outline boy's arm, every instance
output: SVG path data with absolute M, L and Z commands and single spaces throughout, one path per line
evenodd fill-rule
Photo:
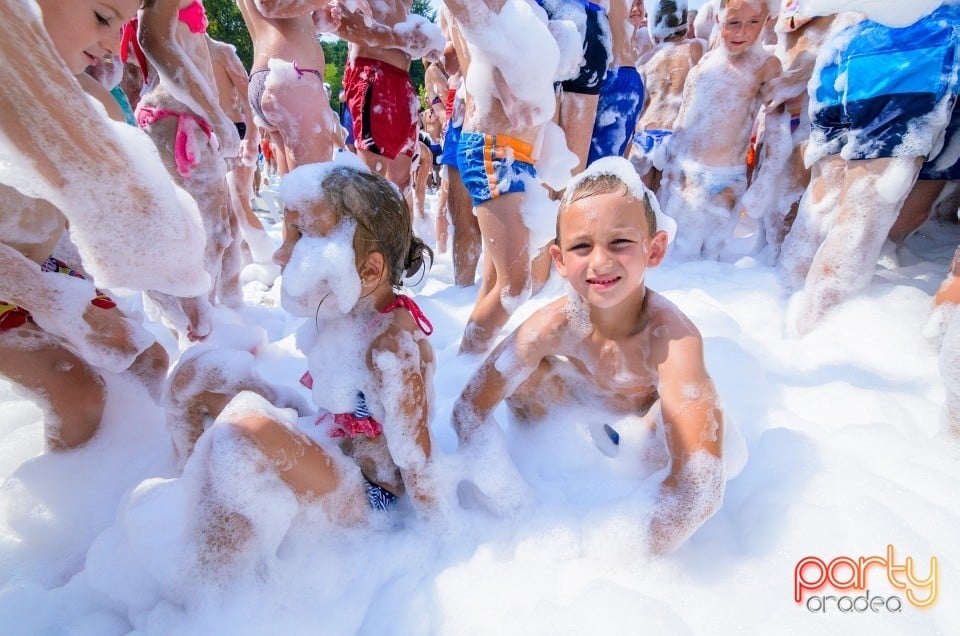
M 220 108 L 215 90 L 179 44 L 176 34 L 179 4 L 177 0 L 143 0 L 139 18 L 138 39 L 150 62 L 167 81 L 167 85 L 174 97 L 202 117 L 208 119 L 220 145 L 219 152 L 222 157 L 237 156 L 239 149 L 239 137 L 235 128 Z
M 660 383 L 659 388 L 665 435 L 671 459 L 670 471 L 658 490 L 650 528 L 651 550 L 656 553 L 666 553 L 678 547 L 708 518 L 721 506 L 724 483 L 722 459 L 723 416 L 715 387 L 704 366 L 702 338 L 694 326 L 682 315 L 676 318 L 668 340 L 663 343 L 665 354 L 658 368 Z
M 404 22 L 391 26 L 380 23 L 362 15 L 360 11 L 348 11 L 344 10 L 341 15 L 338 28 L 334 33 L 347 41 L 369 47 L 402 50 L 413 59 L 428 58 L 438 60 L 446 42 L 437 26 L 417 15 L 410 15 Z
M 552 311 L 555 303 L 537 311 L 506 338 L 493 350 L 467 383 L 453 407 L 452 422 L 461 447 L 469 446 L 476 440 L 484 437 L 484 431 L 496 425 L 491 413 L 503 400 L 513 395 L 517 388 L 535 372 L 543 359 L 552 348 L 557 334 L 561 329 L 551 329 L 558 312 Z
M 326 20 L 335 23 L 339 18 L 345 2 L 336 0 L 254 0 L 255 6 L 264 17 L 271 19 L 289 19 L 317 12 Z M 370 10 L 365 0 L 357 0 L 358 10 L 369 16 Z

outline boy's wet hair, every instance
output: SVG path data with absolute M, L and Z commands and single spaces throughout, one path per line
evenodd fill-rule
M 339 166 L 327 172 L 322 182 L 323 200 L 340 218 L 348 217 L 356 220 L 357 228 L 354 240 L 354 248 L 360 260 L 373 252 L 380 252 L 384 257 L 391 287 L 401 288 L 403 279 L 412 277 L 426 267 L 425 255 L 429 255 L 431 265 L 434 258 L 432 250 L 420 239 L 414 235 L 409 209 L 404 199 L 392 184 L 379 175 L 347 166 Z
M 748 3 L 756 5 L 761 11 L 766 13 L 769 12 L 769 5 L 767 0 L 747 0 Z M 720 0 L 719 2 L 718 11 L 722 11 L 722 10 L 727 8 L 730 0 Z
M 561 200 L 558 210 L 554 243 L 559 245 L 560 239 L 560 217 L 567 208 L 573 203 L 591 196 L 619 191 L 625 196 L 633 196 L 631 189 L 618 175 L 609 173 L 601 173 L 589 176 L 577 182 L 575 186 L 565 194 Z M 649 192 L 645 188 L 643 196 L 640 202 L 643 207 L 649 231 L 651 238 L 658 230 L 656 214 L 649 198 Z

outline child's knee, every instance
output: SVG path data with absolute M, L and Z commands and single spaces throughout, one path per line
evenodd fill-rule
M 58 386 L 69 387 L 69 391 L 63 392 L 55 390 L 48 394 L 54 420 L 48 426 L 47 436 L 50 449 L 61 450 L 78 447 L 90 440 L 98 429 L 102 420 L 106 398 L 106 391 L 101 377 L 86 366 L 76 365 L 58 379 Z

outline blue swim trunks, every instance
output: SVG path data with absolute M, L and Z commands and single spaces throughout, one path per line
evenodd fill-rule
M 602 81 L 609 65 L 612 54 L 609 45 L 611 41 L 609 19 L 601 6 L 590 2 L 584 2 L 586 17 L 586 29 L 583 42 L 583 59 L 578 77 L 562 82 L 564 92 L 592 95 L 598 95 L 601 90 Z
M 469 193 L 475 206 L 505 194 L 525 191 L 524 175 L 536 179 L 536 171 L 533 164 L 531 144 L 503 135 L 490 135 L 472 132 L 463 132 L 460 139 L 457 157 L 462 181 Z
M 462 126 L 454 126 L 452 122 L 447 125 L 442 146 L 442 152 L 439 162 L 442 165 L 458 168 L 458 162 L 457 158 L 462 128 Z
M 673 131 L 669 130 L 653 129 L 640 129 L 635 132 L 633 141 L 636 147 L 642 154 L 647 164 L 659 170 L 663 171 L 666 166 L 666 150 L 673 135 Z
M 623 155 L 644 102 L 644 87 L 640 75 L 634 66 L 623 66 L 610 69 L 602 83 L 587 165 L 602 157 Z
M 819 75 L 810 103 L 812 128 L 807 157 L 808 164 L 826 155 L 841 153 L 845 159 L 853 160 L 892 157 L 928 156 L 933 149 L 945 125 L 956 96 L 958 60 L 960 56 L 960 6 L 947 4 L 908 27 L 894 29 L 872 21 L 865 21 L 844 29 L 822 48 L 818 61 Z
M 954 105 L 950 122 L 946 128 L 944 142 L 942 149 L 935 157 L 924 163 L 918 176 L 918 180 L 960 180 L 960 133 L 960 99 Z

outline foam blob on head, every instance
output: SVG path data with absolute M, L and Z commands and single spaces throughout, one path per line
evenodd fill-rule
M 651 235 L 660 230 L 666 233 L 669 241 L 672 241 L 676 231 L 676 221 L 662 213 L 655 195 L 645 187 L 632 164 L 624 157 L 606 157 L 596 161 L 585 170 L 577 175 L 568 183 L 565 195 L 561 201 L 560 209 L 564 210 L 573 202 L 590 194 L 597 194 L 614 190 L 618 188 L 626 188 L 627 192 L 637 200 L 643 202 L 647 210 L 647 219 Z

